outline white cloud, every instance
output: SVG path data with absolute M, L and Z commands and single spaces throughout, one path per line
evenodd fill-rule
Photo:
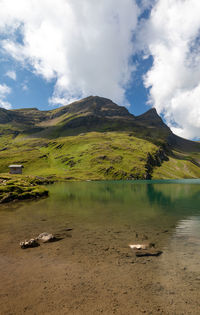
M 133 44 L 132 39 L 133 31 L 136 30 L 139 10 L 135 0 L 47 0 L 20 0 L 16 1 L 10 0 L 0 0 L 0 32 L 6 34 L 7 38 L 1 41 L 4 51 L 20 62 L 31 65 L 36 74 L 43 76 L 47 80 L 55 79 L 56 81 L 54 92 L 50 102 L 55 103 L 57 102 L 62 103 L 78 97 L 82 97 L 90 95 L 98 95 L 111 98 L 115 101 L 121 104 L 125 102 L 125 89 L 130 80 L 133 69 L 129 63 L 133 50 Z M 20 43 L 16 41 L 16 30 L 21 33 L 23 41 Z
M 16 78 L 16 72 L 12 70 L 13 71 L 7 71 L 5 75 L 11 79 L 14 80 L 16 80 L 17 76 Z
M 149 54 L 153 56 L 154 60 L 152 67 L 145 77 L 145 86 L 150 89 L 150 102 L 155 106 L 159 113 L 163 113 L 168 123 L 172 128 L 173 131 L 181 136 L 189 138 L 200 137 L 200 0 L 158 0 L 151 13 L 151 16 L 142 32 L 142 36 L 141 40 L 147 44 L 149 50 Z
M 144 58 L 152 54 L 154 62 L 144 79 L 146 88 L 150 89 L 150 103 L 154 105 L 159 113 L 163 113 L 167 122 L 175 132 L 184 137 L 194 138 L 200 135 L 200 45 L 200 0 L 194 0 L 87 0 L 17 0 L 0 0 L 0 33 L 4 39 L 0 43 L 4 51 L 25 66 L 29 66 L 32 71 L 46 79 L 55 81 L 54 91 L 49 100 L 49 104 L 66 104 L 73 100 L 90 95 L 98 95 L 110 98 L 120 104 L 126 104 L 125 93 L 127 85 L 130 81 L 132 72 L 134 68 L 130 61 L 131 56 L 139 49 L 144 49 Z M 138 19 L 139 15 L 153 6 L 151 16 L 147 21 L 141 20 L 138 28 Z M 139 39 L 136 44 L 132 39 L 137 32 Z M 140 10 L 136 3 L 140 3 Z M 17 41 L 20 35 L 21 40 Z
M 1 97 L 5 96 L 11 92 L 11 88 L 5 84 L 0 84 L 0 95 Z
M 52 105 L 58 104 L 62 105 L 71 104 L 71 103 L 79 100 L 80 98 L 81 97 L 77 98 L 74 97 L 70 99 L 67 97 L 65 99 L 64 95 L 63 97 L 56 96 L 55 94 L 57 93 L 54 93 L 53 97 L 49 98 L 49 103 Z
M 7 108 L 5 109 L 9 109 L 11 108 L 11 104 L 8 102 L 6 100 L 7 95 L 11 93 L 11 88 L 9 87 L 5 84 L 0 84 L 0 107 Z

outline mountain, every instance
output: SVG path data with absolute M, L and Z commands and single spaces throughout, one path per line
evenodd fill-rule
M 90 96 L 74 103 L 49 111 L 41 111 L 36 108 L 32 108 L 13 110 L 0 109 L 0 172 L 6 172 L 8 164 L 23 164 L 25 173 L 46 176 L 58 176 L 62 178 L 81 179 L 123 179 L 156 178 L 195 178 L 200 176 L 200 143 L 183 139 L 173 134 L 169 127 L 165 124 L 154 108 L 139 116 L 133 116 L 124 106 L 119 106 L 108 99 L 96 96 Z
M 11 130 L 22 132 L 27 135 L 32 136 L 51 138 L 55 138 L 72 135 L 77 135 L 81 132 L 98 131 L 98 132 L 113 131 L 135 131 L 142 136 L 149 136 L 153 137 L 154 131 L 158 137 L 157 126 L 164 137 L 171 133 L 170 129 L 166 126 L 158 115 L 155 109 L 151 109 L 146 113 L 140 116 L 136 117 L 130 113 L 125 107 L 117 105 L 110 100 L 105 98 L 94 96 L 96 97 L 91 96 L 66 106 L 61 107 L 57 109 L 49 111 L 40 111 L 34 108 L 11 110 L 0 109 L 0 123 L 2 129 Z

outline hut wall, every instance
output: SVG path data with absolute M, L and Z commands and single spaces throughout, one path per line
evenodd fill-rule
M 22 168 L 16 168 L 12 167 L 14 168 L 10 168 L 10 174 L 22 174 Z

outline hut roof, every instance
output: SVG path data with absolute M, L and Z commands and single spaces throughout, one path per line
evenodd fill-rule
M 9 168 L 23 168 L 23 165 L 9 165 Z

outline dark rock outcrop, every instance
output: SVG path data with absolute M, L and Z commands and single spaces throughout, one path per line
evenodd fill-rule
M 152 177 L 153 168 L 157 166 L 162 166 L 160 165 L 164 162 L 162 161 L 168 161 L 169 159 L 166 152 L 161 148 L 153 155 L 149 153 L 147 158 L 147 162 L 145 168 L 146 166 L 146 179 L 151 179 Z

